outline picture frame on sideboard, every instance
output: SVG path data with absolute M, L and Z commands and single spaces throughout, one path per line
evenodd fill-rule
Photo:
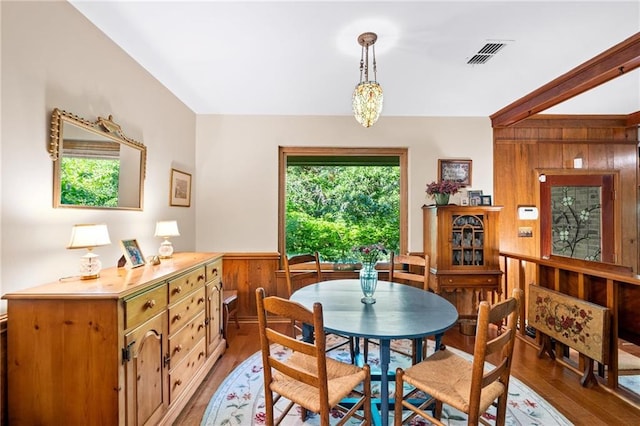
M 123 253 L 128 265 L 132 268 L 143 266 L 146 262 L 141 250 L 136 239 L 130 239 L 126 240 L 121 240 L 120 243 Z

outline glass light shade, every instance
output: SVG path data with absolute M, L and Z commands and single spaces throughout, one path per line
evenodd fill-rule
M 87 248 L 87 253 L 80 259 L 80 278 L 84 280 L 89 279 L 94 279 L 98 278 L 102 265 L 98 255 L 92 252 L 93 247 L 107 245 L 111 243 L 106 224 L 82 224 L 73 226 L 70 241 L 67 247 L 69 249 Z
M 178 221 L 172 220 L 170 221 L 158 221 L 156 224 L 155 236 L 163 237 L 164 239 L 159 248 L 158 253 L 161 258 L 170 258 L 174 251 L 173 244 L 169 241 L 169 237 L 178 236 L 180 235 L 177 224 Z
M 352 104 L 354 115 L 357 121 L 365 127 L 370 127 L 377 121 L 382 110 L 383 104 L 383 92 L 381 87 L 376 81 L 365 81 L 357 85 L 353 93 Z

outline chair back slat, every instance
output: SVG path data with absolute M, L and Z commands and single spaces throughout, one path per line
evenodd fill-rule
M 292 350 L 295 352 L 299 352 L 308 355 L 313 356 L 317 356 L 316 351 L 316 346 L 308 343 L 301 340 L 295 339 L 288 335 L 284 334 L 272 329 L 267 329 L 267 338 L 270 343 L 271 344 L 275 343 Z
M 392 252 L 390 256 L 389 271 L 389 281 L 396 282 L 399 280 L 408 281 L 415 283 L 419 283 L 419 289 L 428 290 L 429 264 L 429 258 L 427 255 L 423 256 L 411 255 L 396 255 Z M 412 272 L 416 269 L 420 269 L 421 273 Z
M 298 289 L 310 284 L 323 281 L 319 255 L 317 251 L 312 254 L 302 254 L 289 257 L 283 256 L 283 262 L 288 294 L 289 298 Z

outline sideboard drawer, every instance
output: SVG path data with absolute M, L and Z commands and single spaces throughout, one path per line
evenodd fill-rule
M 203 286 L 201 289 L 189 295 L 175 305 L 169 307 L 169 335 L 172 335 L 199 313 L 205 311 L 205 289 Z
M 219 259 L 206 265 L 206 282 L 210 282 L 214 280 L 220 280 L 222 273 L 222 259 Z
M 167 285 L 163 284 L 148 291 L 125 300 L 125 328 L 128 329 L 142 323 L 150 318 L 166 309 L 168 303 L 167 296 Z
M 204 286 L 205 280 L 205 270 L 204 266 L 196 269 L 175 279 L 169 281 L 169 302 L 172 303 L 178 300 L 185 295 L 196 289 Z
M 476 276 L 468 275 L 460 275 L 462 276 L 453 275 L 445 276 L 439 276 L 440 285 L 448 287 L 451 286 L 464 288 L 476 286 L 498 286 L 500 275 L 480 275 Z
M 206 351 L 205 340 L 201 339 L 193 349 L 178 366 L 169 373 L 170 394 L 169 399 L 170 403 L 176 400 L 188 385 L 193 376 L 204 362 L 206 358 Z
M 196 344 L 203 338 L 204 338 L 206 333 L 205 316 L 205 312 L 203 311 L 174 336 L 169 338 L 170 369 L 179 364 L 181 360 L 191 352 Z

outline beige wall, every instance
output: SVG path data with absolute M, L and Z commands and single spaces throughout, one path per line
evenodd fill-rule
M 410 250 L 421 251 L 421 207 L 426 201 L 424 185 L 437 177 L 437 158 L 473 158 L 473 187 L 491 193 L 492 135 L 488 118 L 403 118 L 383 116 L 374 127 L 365 130 L 351 117 L 197 116 L 66 2 L 14 2 L 2 0 L 0 4 L 2 38 L 0 163 L 1 197 L 0 294 L 75 275 L 81 251 L 65 250 L 74 223 L 106 222 L 109 228 L 113 245 L 95 249 L 106 266 L 113 266 L 120 255 L 119 239 L 137 238 L 146 256 L 156 253 L 160 241 L 153 236 L 155 220 L 177 218 L 182 236 L 173 240 L 176 250 L 247 252 L 277 251 L 277 146 L 389 146 L 409 148 Z M 52 209 L 52 164 L 47 151 L 50 114 L 55 106 L 91 120 L 111 114 L 127 135 L 146 144 L 148 149 L 144 210 L 140 212 L 66 209 Z M 168 207 L 168 190 L 171 167 L 193 173 L 192 208 Z M 0 313 L 6 309 L 2 301 Z
M 263 117 L 202 115 L 197 117 L 196 148 L 197 249 L 230 252 L 277 252 L 277 223 L 278 146 L 306 146 L 409 147 L 409 251 L 422 251 L 422 205 L 432 200 L 426 198 L 425 185 L 437 178 L 437 159 L 442 158 L 472 158 L 473 187 L 491 195 L 493 184 L 492 161 L 492 131 L 489 118 L 417 118 L 383 117 L 372 127 L 367 129 L 359 125 L 353 117 L 291 117 L 275 116 Z
M 3 0 L 0 4 L 2 37 L 1 189 L 1 294 L 78 274 L 77 267 L 82 250 L 65 250 L 74 223 L 105 222 L 109 228 L 112 244 L 95 250 L 106 266 L 114 266 L 121 253 L 118 243 L 120 239 L 137 238 L 145 255 L 155 254 L 161 240 L 153 236 L 156 219 L 177 219 L 182 236 L 173 240 L 177 250 L 194 250 L 195 206 L 188 208 L 168 207 L 168 190 L 171 167 L 193 173 L 195 154 L 195 114 L 70 5 L 65 2 L 15 2 Z M 47 153 L 50 113 L 55 106 L 91 120 L 111 114 L 127 135 L 146 144 L 148 148 L 148 164 L 145 185 L 144 211 L 113 211 L 52 208 L 52 163 Z M 0 312 L 6 310 L 3 302 Z

